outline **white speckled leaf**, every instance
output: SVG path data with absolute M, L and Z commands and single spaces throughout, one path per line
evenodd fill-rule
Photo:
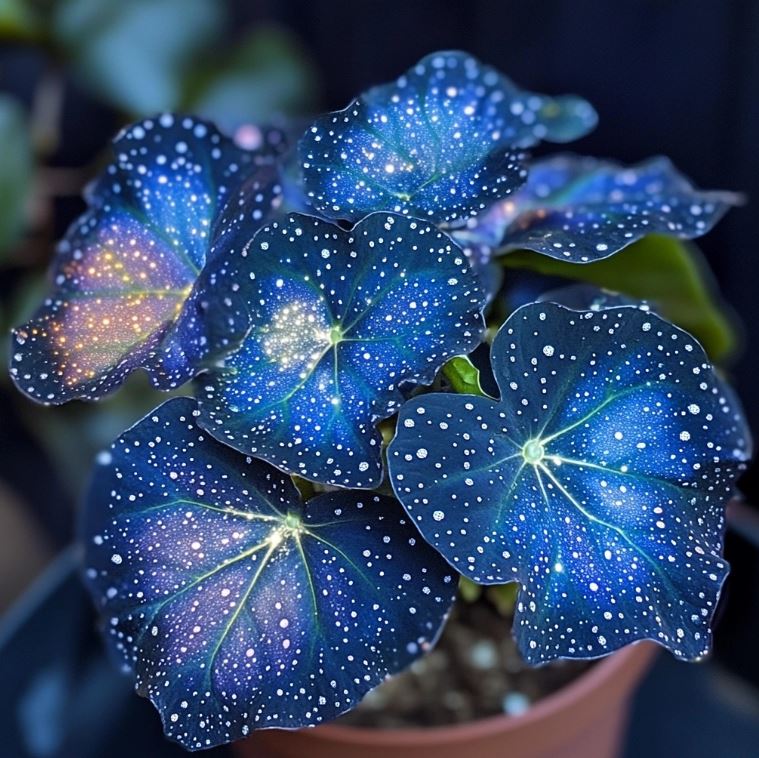
M 396 500 L 368 493 L 344 492 L 319 495 L 304 504 L 289 478 L 267 464 L 249 459 L 218 443 L 195 425 L 195 401 L 181 397 L 167 402 L 119 438 L 107 453 L 102 454 L 87 500 L 83 528 L 86 582 L 101 612 L 109 645 L 135 675 L 138 692 L 150 698 L 161 714 L 166 734 L 190 749 L 206 748 L 245 736 L 252 729 L 270 727 L 295 728 L 330 720 L 356 704 L 367 691 L 420 656 L 436 640 L 455 593 L 455 582 L 445 562 L 419 536 Z
M 596 125 L 596 113 L 586 100 L 573 96 L 551 97 L 521 90 L 503 75 L 464 52 L 448 51 L 428 55 L 394 82 L 369 89 L 342 111 L 320 117 L 305 134 L 299 145 L 305 191 L 316 209 L 332 217 L 356 221 L 369 212 L 388 210 L 439 222 L 450 222 L 476 213 L 520 186 L 526 177 L 519 151 L 542 140 L 565 142 L 580 137 Z
M 656 233 L 671 235 L 681 239 L 692 239 L 707 233 L 731 207 L 741 202 L 741 196 L 731 192 L 698 190 L 664 157 L 653 158 L 632 166 L 573 155 L 558 155 L 537 161 L 530 166 L 526 184 L 509 198 L 494 205 L 478 218 L 469 220 L 467 227 L 454 234 L 460 245 L 479 251 L 479 259 L 483 264 L 491 251 L 502 254 L 521 249 L 532 250 L 550 257 L 576 263 L 586 263 L 606 258 L 645 236 Z
M 219 321 L 244 322 L 246 337 L 239 348 L 198 380 L 201 414 L 199 423 L 220 440 L 301 477 L 335 485 L 371 489 L 382 481 L 381 438 L 375 423 L 395 413 L 404 399 L 403 384 L 431 384 L 438 368 L 452 356 L 472 351 L 481 340 L 484 325 L 481 313 L 486 296 L 461 250 L 443 233 L 425 222 L 390 214 L 371 214 L 348 232 L 327 221 L 295 213 L 261 230 L 245 249 L 236 248 L 210 268 L 208 292 Z
M 14 331 L 10 372 L 19 389 L 37 401 L 58 404 L 73 399 L 97 399 L 116 389 L 133 369 L 145 368 L 155 386 L 168 390 L 187 381 L 199 368 L 200 361 L 213 347 L 197 308 L 195 282 L 206 263 L 229 243 L 232 232 L 244 227 L 248 240 L 277 205 L 281 192 L 268 145 L 255 152 L 243 150 L 209 124 L 194 118 L 165 114 L 126 127 L 113 142 L 114 159 L 85 194 L 90 209 L 74 222 L 59 245 L 51 271 L 52 289 L 31 320 Z
M 393 489 L 423 534 L 459 572 L 479 583 L 521 583 L 514 631 L 524 657 L 533 664 L 561 657 L 594 658 L 638 639 L 652 638 L 682 658 L 693 659 L 708 652 L 711 634 L 709 626 L 728 567 L 721 554 L 725 503 L 750 453 L 750 437 L 733 395 L 715 375 L 700 346 L 688 334 L 636 306 L 577 312 L 549 302 L 519 308 L 500 329 L 490 352 L 502 399 L 440 394 L 418 397 L 402 407 L 396 436 L 388 451 Z

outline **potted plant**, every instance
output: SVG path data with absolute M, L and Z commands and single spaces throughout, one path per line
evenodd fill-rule
M 724 505 L 752 450 L 738 400 L 714 365 L 731 349 L 730 331 L 684 240 L 703 234 L 740 198 L 730 193 L 698 191 L 661 157 L 632 167 L 564 154 L 532 161 L 525 152 L 539 142 L 567 143 L 594 128 L 596 111 L 580 97 L 531 94 L 464 52 L 429 55 L 394 82 L 370 89 L 339 112 L 320 117 L 300 135 L 278 129 L 248 130 L 245 148 L 198 118 L 165 114 L 133 124 L 115 139 L 113 161 L 87 192 L 88 210 L 68 231 L 54 261 L 51 292 L 32 319 L 14 331 L 10 374 L 21 391 L 45 404 L 104 397 L 140 368 L 160 390 L 193 389 L 160 405 L 98 456 L 80 527 L 84 579 L 101 614 L 105 643 L 159 711 L 167 737 L 194 751 L 238 740 L 240 753 L 382 755 L 390 748 L 428 756 L 452 746 L 529 755 L 609 755 L 615 750 L 631 691 L 657 643 L 685 661 L 709 653 L 710 625 L 728 567 L 722 555 Z M 356 706 L 371 690 L 434 650 L 462 581 L 465 588 L 518 586 L 512 609 L 514 641 L 527 664 L 607 658 L 522 716 L 486 720 L 470 726 L 382 733 L 326 724 Z M 524 300 L 517 269 L 586 283 Z

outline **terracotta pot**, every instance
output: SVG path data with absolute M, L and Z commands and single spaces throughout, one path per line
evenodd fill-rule
M 269 729 L 261 730 L 233 746 L 237 758 L 381 758 L 461 758 L 462 754 L 477 758 L 504 756 L 511 758 L 612 758 L 618 754 L 626 727 L 632 696 L 659 649 L 653 642 L 643 642 L 628 646 L 600 662 L 564 688 L 540 701 L 519 717 L 494 716 L 469 724 L 423 729 L 376 730 L 328 724 L 314 728 L 292 731 Z

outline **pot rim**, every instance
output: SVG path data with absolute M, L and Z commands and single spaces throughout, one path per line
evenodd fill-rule
M 472 738 L 528 728 L 539 722 L 577 706 L 578 701 L 587 701 L 599 696 L 604 699 L 608 698 L 607 689 L 602 688 L 605 683 L 612 682 L 615 690 L 624 690 L 643 673 L 648 663 L 661 648 L 653 640 L 643 640 L 631 644 L 602 659 L 572 682 L 541 699 L 522 714 L 514 716 L 504 714 L 485 717 L 471 722 L 447 726 L 423 727 L 407 727 L 387 730 L 330 723 L 303 730 L 309 738 L 344 744 L 383 746 L 390 748 L 404 746 L 458 743 L 469 742 Z

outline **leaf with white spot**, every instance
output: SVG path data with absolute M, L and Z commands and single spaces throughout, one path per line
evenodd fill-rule
M 251 729 L 271 727 L 296 728 L 328 721 L 356 704 L 366 692 L 419 657 L 436 640 L 455 594 L 456 583 L 446 562 L 421 539 L 396 500 L 368 493 L 346 492 L 323 494 L 303 503 L 289 477 L 260 461 L 247 459 L 213 439 L 195 425 L 195 401 L 182 397 L 168 401 L 119 438 L 102 456 L 87 498 L 83 528 L 86 582 L 102 615 L 108 644 L 135 676 L 137 691 L 150 698 L 160 713 L 167 736 L 190 749 L 206 748 L 246 736 Z
M 216 293 L 214 321 L 246 325 L 247 335 L 239 348 L 197 380 L 201 412 L 199 423 L 221 441 L 307 479 L 341 486 L 371 489 L 382 481 L 381 439 L 375 423 L 395 413 L 405 398 L 402 390 L 408 385 L 432 383 L 437 370 L 451 357 L 472 351 L 482 338 L 484 293 L 465 256 L 448 236 L 424 222 L 395 215 L 371 214 L 348 233 L 332 223 L 301 214 L 293 214 L 262 229 L 242 251 L 237 247 L 208 268 L 208 294 Z
M 555 303 L 576 311 L 585 311 L 589 310 L 596 311 L 621 306 L 634 306 L 646 311 L 658 311 L 648 303 L 611 290 L 584 283 L 576 283 L 557 288 L 544 293 L 537 298 L 537 302 L 544 302 Z
M 522 185 L 526 174 L 521 162 L 520 150 L 544 140 L 567 143 L 594 128 L 597 118 L 592 106 L 577 96 L 551 97 L 523 91 L 495 69 L 460 51 L 429 54 L 394 82 L 369 89 L 341 111 L 321 116 L 302 137 L 300 151 L 305 191 L 316 209 L 332 217 L 356 221 L 372 211 L 388 210 L 446 223 L 475 214 Z
M 639 639 L 652 638 L 686 660 L 702 656 L 710 649 L 710 623 L 728 567 L 722 556 L 725 502 L 750 455 L 750 436 L 732 392 L 726 392 L 699 345 L 689 335 L 655 315 L 633 306 L 577 312 L 549 302 L 519 308 L 501 328 L 492 346 L 491 359 L 501 395 L 498 401 L 483 397 L 437 394 L 415 398 L 403 406 L 388 458 L 393 489 L 427 540 L 462 574 L 479 583 L 521 582 L 514 632 L 523 655 L 532 664 L 563 657 L 592 659 Z
M 454 234 L 462 245 L 493 250 L 500 254 L 522 249 L 531 250 L 559 260 L 582 263 L 604 259 L 649 234 L 660 233 L 691 240 L 708 232 L 731 207 L 741 202 L 741 196 L 730 192 L 697 190 L 666 158 L 657 157 L 629 167 L 612 162 L 571 155 L 559 155 L 535 162 L 530 166 L 527 182 L 517 193 L 495 205 L 479 218 L 470 220 L 468 228 Z
M 51 273 L 53 288 L 33 318 L 14 332 L 10 373 L 20 390 L 42 403 L 61 403 L 75 398 L 96 399 L 117 388 L 134 368 L 146 368 L 155 387 L 174 388 L 195 374 L 201 358 L 214 347 L 203 332 L 202 311 L 192 287 L 206 262 L 236 238 L 231 233 L 243 227 L 248 238 L 260 227 L 281 194 L 268 147 L 256 152 L 245 151 L 203 121 L 166 114 L 130 126 L 113 141 L 114 160 L 86 194 L 89 210 L 72 225 L 58 249 Z

